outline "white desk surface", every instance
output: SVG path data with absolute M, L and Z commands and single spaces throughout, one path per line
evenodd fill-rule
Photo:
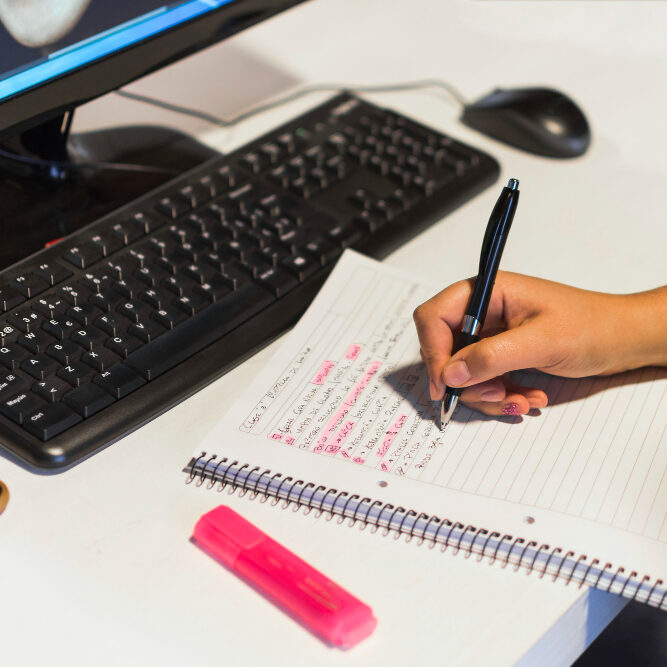
M 619 602 L 547 581 L 353 529 L 239 498 L 185 485 L 181 469 L 198 441 L 273 350 L 269 348 L 192 398 L 69 472 L 52 476 L 34 476 L 0 457 L 0 478 L 10 487 L 10 505 L 0 519 L 0 639 L 3 662 L 9 665 L 283 664 L 298 665 L 511 664 L 540 644 L 557 621 L 577 605 L 592 614 L 614 614 Z M 511 176 L 521 179 L 521 204 L 504 258 L 504 268 L 610 291 L 633 291 L 665 283 L 665 187 L 667 61 L 664 33 L 667 3 L 458 2 L 361 0 L 311 2 L 134 84 L 131 88 L 225 115 L 301 83 L 331 81 L 370 83 L 433 77 L 448 79 L 472 99 L 497 86 L 544 84 L 567 91 L 588 113 L 595 137 L 587 156 L 570 162 L 533 157 L 480 136 L 457 123 L 457 108 L 436 91 L 379 95 L 372 98 L 488 151 L 502 162 L 501 182 Z M 373 636 L 347 654 L 327 648 L 187 542 L 196 518 L 220 502 L 227 503 L 372 605 L 380 624 Z M 446 283 L 473 274 L 482 232 L 499 187 L 493 187 L 393 254 L 387 261 Z M 231 149 L 317 102 L 313 97 L 254 119 L 230 133 L 111 95 L 81 108 L 75 126 L 80 130 L 126 122 L 164 123 L 190 131 L 223 150 Z M 552 664 L 567 664 L 595 634 L 581 627 L 550 651 Z

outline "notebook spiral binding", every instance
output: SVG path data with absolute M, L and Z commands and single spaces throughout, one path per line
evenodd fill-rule
M 486 559 L 491 566 L 498 560 L 502 568 L 511 565 L 515 571 L 522 569 L 528 574 L 535 572 L 540 578 L 551 577 L 554 582 L 559 578 L 567 585 L 575 581 L 581 588 L 584 584 L 667 610 L 667 588 L 661 578 L 653 581 L 649 575 L 640 576 L 633 570 L 627 575 L 625 568 L 608 562 L 601 566 L 602 561 L 549 545 L 443 518 L 344 491 L 319 485 L 246 463 L 203 453 L 192 458 L 184 470 L 188 475 L 186 482 L 200 486 L 207 482 L 207 488 L 222 492 L 226 487 L 229 493 L 244 496 L 249 492 L 251 501 L 260 496 L 260 503 L 270 499 L 273 505 L 282 504 L 282 509 L 304 510 L 307 515 L 313 509 L 330 520 L 337 516 L 339 525 L 349 519 L 349 526 L 359 525 L 363 531 L 369 525 L 374 532 L 382 528 L 384 537 L 392 533 L 395 540 L 405 535 L 408 542 L 415 539 L 418 545 L 428 542 L 429 549 L 439 545 L 443 552 L 451 547 L 453 555 L 462 552 L 467 559 L 474 554 L 478 561 Z

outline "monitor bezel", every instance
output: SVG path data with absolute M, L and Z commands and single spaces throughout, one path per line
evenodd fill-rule
M 219 42 L 255 24 L 305 1 L 301 0 L 237 0 L 229 4 L 173 27 L 147 39 L 52 79 L 0 102 L 0 141 L 36 126 L 172 63 L 197 51 Z

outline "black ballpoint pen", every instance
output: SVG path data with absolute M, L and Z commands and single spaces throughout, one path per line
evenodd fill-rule
M 479 332 L 483 327 L 502 254 L 518 203 L 519 195 L 519 181 L 511 178 L 502 191 L 491 214 L 486 230 L 481 251 L 479 270 L 463 319 L 462 328 L 455 341 L 452 354 L 480 339 Z M 441 405 L 440 430 L 444 429 L 451 419 L 463 389 L 447 387 Z

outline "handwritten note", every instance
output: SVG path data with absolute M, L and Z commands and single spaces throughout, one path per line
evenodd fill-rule
M 299 331 L 303 346 L 264 386 L 268 386 L 238 426 L 242 432 L 319 456 L 337 458 L 356 465 L 458 491 L 590 519 L 667 542 L 667 400 L 665 372 L 650 368 L 612 378 L 566 380 L 536 373 L 524 374 L 522 382 L 544 388 L 553 404 L 539 414 L 524 417 L 488 418 L 461 405 L 444 435 L 439 429 L 436 418 L 438 407 L 429 400 L 427 375 L 419 357 L 419 347 L 411 316 L 414 308 L 434 293 L 434 288 L 369 270 L 365 264 L 349 267 L 344 286 L 316 321 L 305 319 L 307 330 Z

